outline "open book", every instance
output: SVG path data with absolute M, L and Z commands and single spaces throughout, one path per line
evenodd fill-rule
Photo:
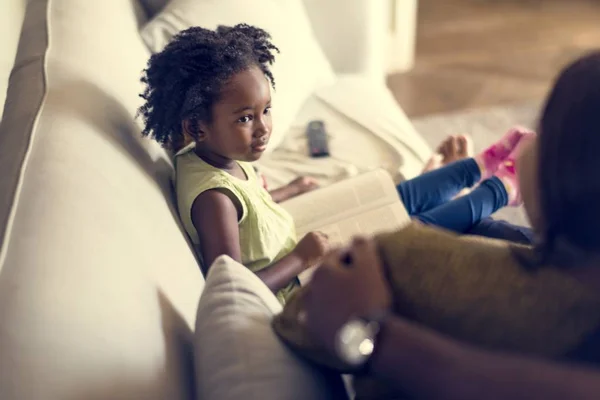
M 355 235 L 370 235 L 399 229 L 408 224 L 410 220 L 390 175 L 381 168 L 328 186 L 291 199 L 281 204 L 294 218 L 299 239 L 309 232 L 318 231 L 325 233 L 333 246 L 347 244 Z
M 281 204 L 294 218 L 299 239 L 309 232 L 318 231 L 325 233 L 333 245 L 341 245 L 346 243 L 353 237 L 357 235 L 369 235 L 381 232 L 396 230 L 406 225 L 410 220 L 390 175 L 381 168 L 331 185 L 288 200 Z
M 299 240 L 308 232 L 317 231 L 322 232 L 327 235 L 332 246 L 339 246 L 347 244 L 355 235 L 369 235 L 397 230 L 407 225 L 410 220 L 390 175 L 384 169 L 378 169 L 355 177 L 347 179 L 288 200 L 280 204 L 294 217 Z M 306 271 L 299 276 L 302 284 L 309 280 L 312 271 Z

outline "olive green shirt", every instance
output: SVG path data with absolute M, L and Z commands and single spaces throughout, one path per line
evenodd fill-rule
M 239 202 L 242 212 L 238 221 L 241 256 L 242 264 L 255 273 L 272 264 L 291 252 L 297 243 L 294 221 L 291 215 L 273 201 L 270 195 L 262 186 L 253 167 L 249 163 L 238 162 L 248 180 L 240 179 L 205 162 L 192 150 L 176 156 L 176 192 L 180 217 L 186 230 L 195 246 L 199 249 L 200 239 L 191 219 L 191 208 L 196 198 L 202 193 L 208 190 L 217 189 L 224 191 Z M 288 294 L 298 284 L 294 282 L 276 295 L 283 304 Z

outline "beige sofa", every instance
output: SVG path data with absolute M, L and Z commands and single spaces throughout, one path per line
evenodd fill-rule
M 0 132 L 0 400 L 43 399 L 192 399 L 195 391 L 191 362 L 193 327 L 204 281 L 188 241 L 179 223 L 171 189 L 172 167 L 170 156 L 154 144 L 140 137 L 140 122 L 133 119 L 140 102 L 140 73 L 150 53 L 138 33 L 151 14 L 164 6 L 161 1 L 111 0 L 29 0 L 3 0 L 0 6 L 1 17 L 12 30 L 0 38 L 2 57 L 0 76 L 4 85 L 17 48 L 16 60 L 10 77 Z M 431 151 L 416 132 L 384 86 L 356 69 L 316 89 L 306 98 L 279 146 L 260 164 L 274 187 L 299 174 L 314 175 L 325 184 L 382 165 L 399 179 L 417 174 Z M 311 160 L 306 154 L 303 130 L 308 119 L 324 118 L 331 133 L 333 157 L 324 161 Z M 355 30 L 355 38 L 337 35 L 334 23 L 318 37 L 330 49 L 333 41 L 357 40 L 357 47 L 346 55 L 349 65 L 363 65 L 355 61 L 368 54 L 369 43 L 364 43 L 365 31 Z

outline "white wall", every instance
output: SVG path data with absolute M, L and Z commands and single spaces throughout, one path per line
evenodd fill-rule
M 10 72 L 14 62 L 26 5 L 27 0 L 0 0 L 0 120 L 2 116 Z
M 366 73 L 378 79 L 383 79 L 387 73 L 405 71 L 413 67 L 414 61 L 418 0 L 303 0 L 313 25 L 313 28 L 334 68 L 338 73 Z
M 365 73 L 375 76 L 381 76 L 384 69 L 385 41 L 389 18 L 385 16 L 389 9 L 387 0 L 304 0 L 313 28 L 332 64 L 337 73 Z
M 407 71 L 413 67 L 415 59 L 417 19 L 418 0 L 391 0 L 390 13 L 391 23 L 386 61 L 387 69 L 387 73 Z

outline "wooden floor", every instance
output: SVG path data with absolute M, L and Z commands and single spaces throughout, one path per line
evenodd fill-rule
M 408 73 L 392 75 L 388 78 L 388 85 L 401 105 L 411 117 L 543 98 L 558 71 L 569 61 L 591 49 L 600 48 L 600 0 L 419 0 L 419 24 L 417 38 L 416 67 Z

